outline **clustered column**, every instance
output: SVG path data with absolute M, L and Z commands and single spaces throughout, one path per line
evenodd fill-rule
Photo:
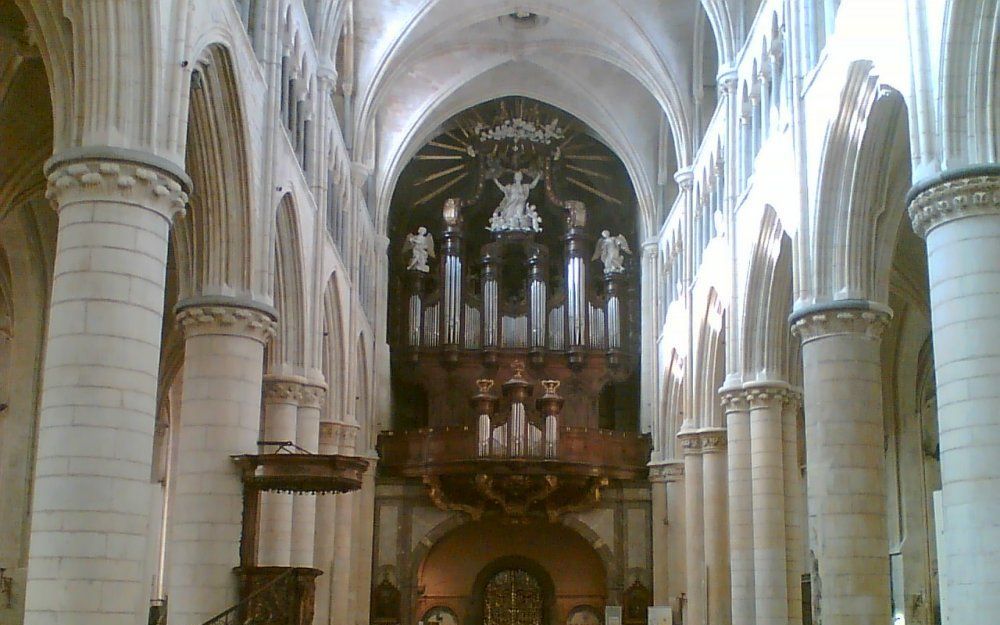
M 230 456 L 256 452 L 260 421 L 260 408 L 264 347 L 275 330 L 275 313 L 268 307 L 248 301 L 219 297 L 203 297 L 178 304 L 178 321 L 185 333 L 185 359 L 181 408 L 181 426 L 175 472 L 175 490 L 168 547 L 171 559 L 168 587 L 170 623 L 202 623 L 236 602 L 236 580 L 232 570 L 238 565 L 242 514 L 242 483 Z
M 942 610 L 945 623 L 974 623 L 1000 615 L 1000 472 L 1000 418 L 996 417 L 1000 400 L 1000 202 L 1000 165 L 993 164 L 946 172 L 911 191 L 909 211 L 915 232 L 926 239 L 927 249 L 940 442 L 943 518 L 936 520 L 941 536 L 939 551 Z
M 60 216 L 48 322 L 33 493 L 25 617 L 26 624 L 89 622 L 126 625 L 145 619 L 150 588 L 144 567 L 150 496 L 151 453 L 154 430 L 168 232 L 173 215 L 184 208 L 187 178 L 176 166 L 150 155 L 136 153 L 134 162 L 120 159 L 129 151 L 121 150 L 111 159 L 96 149 L 58 155 L 47 163 L 48 193 Z
M 811 548 L 816 564 L 812 581 L 814 621 L 826 625 L 849 625 L 890 622 L 889 562 L 886 520 L 883 413 L 882 408 L 880 350 L 881 335 L 892 314 L 886 307 L 871 302 L 851 300 L 797 311 L 792 318 L 793 330 L 802 340 L 808 475 L 808 507 Z

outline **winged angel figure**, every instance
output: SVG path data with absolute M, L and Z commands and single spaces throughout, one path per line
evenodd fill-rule
M 428 263 L 428 258 L 435 258 L 434 245 L 434 241 L 432 236 L 425 227 L 420 226 L 416 233 L 412 233 L 407 235 L 403 248 L 403 254 L 410 253 L 410 258 L 406 269 L 428 273 L 430 269 Z
M 625 271 L 623 252 L 628 254 L 632 253 L 624 236 L 620 234 L 616 236 L 612 237 L 609 230 L 603 230 L 601 234 L 601 238 L 597 243 L 592 260 L 601 260 L 604 266 L 604 274 L 621 273 Z

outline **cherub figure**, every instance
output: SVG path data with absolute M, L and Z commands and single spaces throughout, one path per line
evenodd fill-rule
M 409 252 L 411 255 L 406 269 L 418 271 L 426 273 L 430 271 L 428 263 L 428 258 L 435 258 L 433 237 L 424 226 L 420 226 L 416 233 L 408 234 L 403 249 L 404 254 Z
M 621 273 L 625 271 L 623 252 L 628 254 L 632 253 L 624 236 L 620 234 L 616 236 L 612 237 L 609 230 L 603 230 L 601 234 L 601 238 L 597 243 L 592 260 L 601 260 L 604 266 L 604 274 Z

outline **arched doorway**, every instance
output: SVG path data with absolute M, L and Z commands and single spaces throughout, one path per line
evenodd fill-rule
M 530 573 L 520 568 L 507 568 L 494 574 L 486 584 L 483 595 L 482 608 L 484 625 L 542 625 L 543 619 L 542 590 L 540 582 Z

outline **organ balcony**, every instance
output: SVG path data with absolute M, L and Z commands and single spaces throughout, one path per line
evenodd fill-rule
M 514 362 L 512 376 L 503 386 L 500 398 L 493 393 L 494 380 L 478 379 L 478 392 L 471 399 L 471 420 L 465 425 L 383 433 L 379 438 L 380 468 L 385 476 L 421 478 L 432 501 L 441 509 L 462 511 L 477 520 L 487 513 L 497 513 L 515 521 L 542 515 L 554 522 L 563 513 L 587 509 L 599 503 L 602 490 L 613 480 L 635 480 L 644 478 L 651 445 L 649 437 L 637 433 L 562 425 L 564 399 L 558 392 L 560 381 L 542 380 L 543 393 L 530 410 L 534 386 L 524 376 L 523 363 Z

